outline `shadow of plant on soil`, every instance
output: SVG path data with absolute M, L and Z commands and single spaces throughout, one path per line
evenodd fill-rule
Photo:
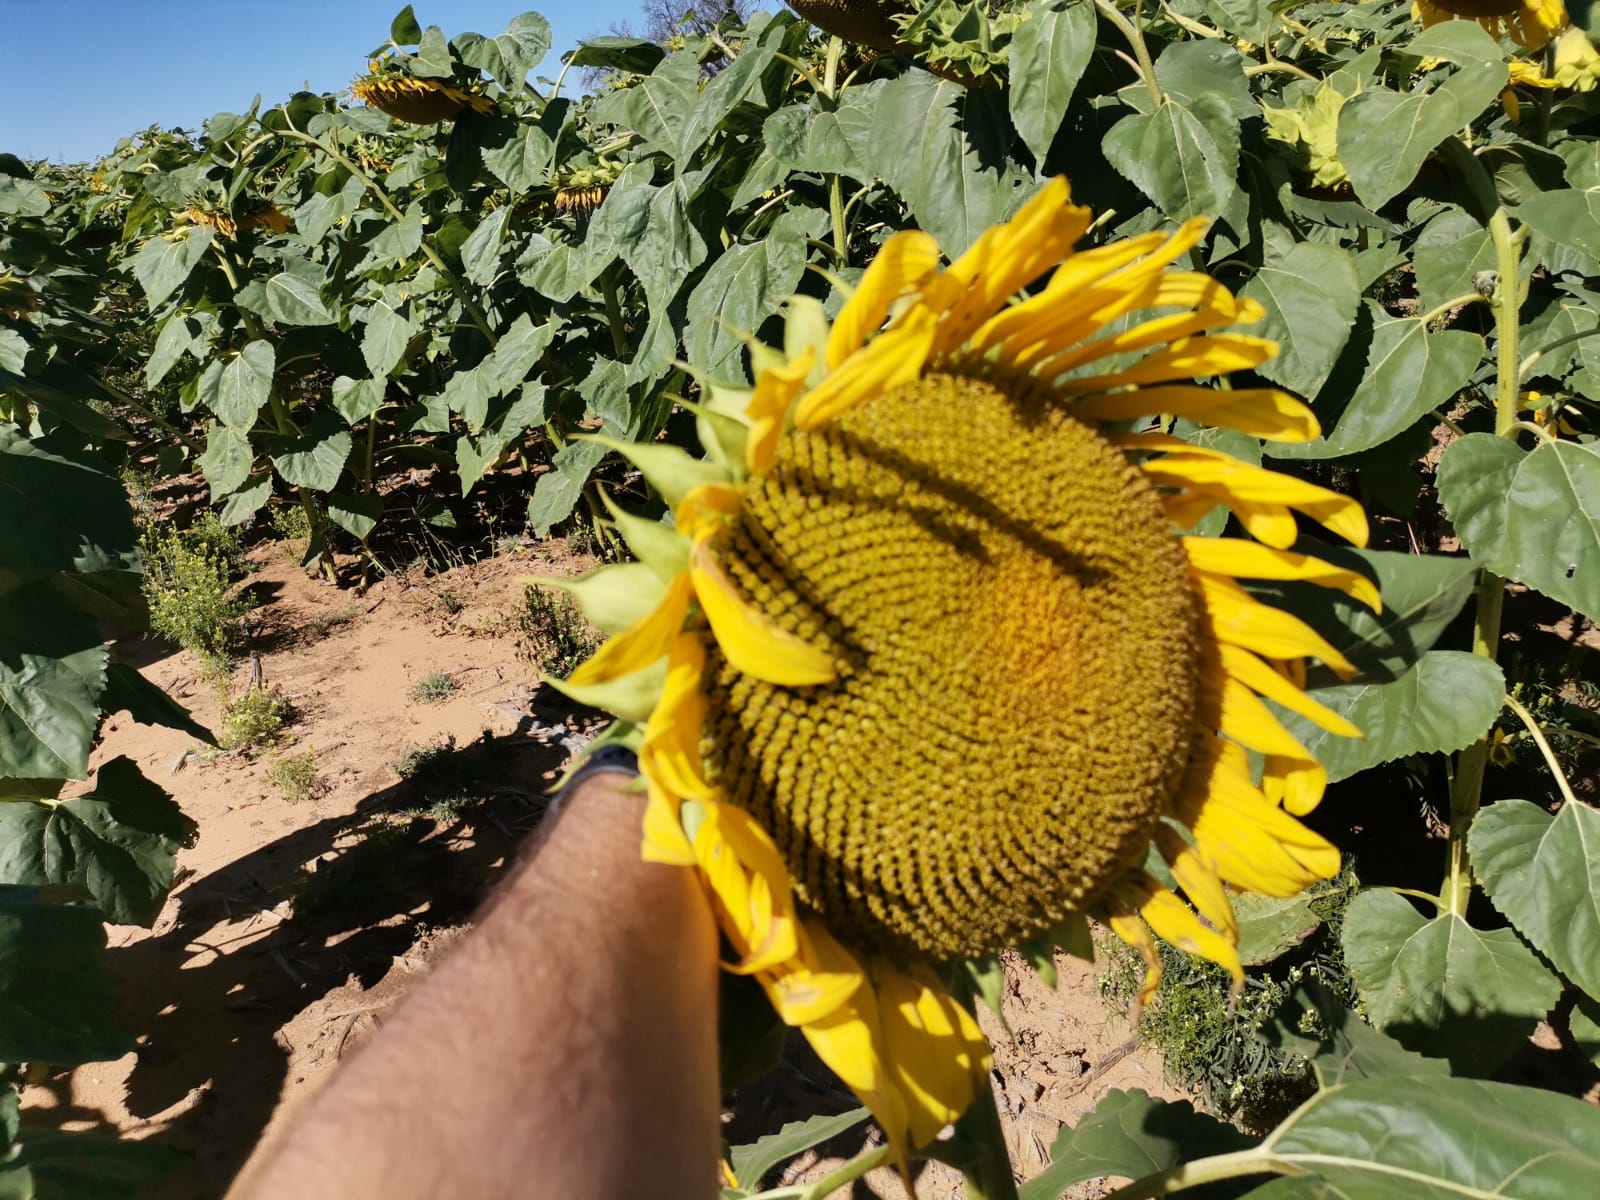
M 294 1048 L 283 1041 L 282 1028 L 330 993 L 358 982 L 374 1011 L 402 992 L 416 976 L 406 976 L 370 994 L 427 931 L 467 922 L 545 814 L 547 778 L 567 757 L 565 749 L 522 736 L 485 737 L 470 745 L 445 751 L 427 776 L 415 776 L 363 798 L 350 815 L 321 820 L 260 847 L 177 890 L 157 936 L 108 952 L 124 1027 L 142 1032 L 125 1102 L 130 1113 L 161 1130 L 161 1140 L 195 1154 L 194 1162 L 157 1186 L 163 1200 L 209 1200 L 221 1194 L 256 1143 L 279 1101 Z M 106 1114 L 70 1103 L 69 1076 L 64 1071 L 47 1083 L 59 1104 L 29 1113 L 41 1127 L 88 1121 L 104 1127 Z M 430 809 L 446 819 L 421 814 L 429 802 L 428 787 L 445 776 L 472 783 L 473 801 Z M 244 920 L 247 927 L 220 944 L 205 940 L 218 923 Z M 297 896 L 296 914 L 286 919 L 272 910 Z M 185 1106 L 169 1120 L 151 1120 L 175 1106 Z

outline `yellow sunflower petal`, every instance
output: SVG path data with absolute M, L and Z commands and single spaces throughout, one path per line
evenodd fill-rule
M 1244 748 L 1212 739 L 1201 748 L 1174 804 L 1174 816 L 1191 830 L 1198 848 L 1222 880 L 1236 887 L 1274 897 L 1291 897 L 1320 879 L 1331 878 L 1341 869 L 1338 849 L 1268 800 L 1251 782 Z
M 937 348 L 943 350 L 961 345 L 1015 293 L 1060 261 L 1087 229 L 1092 218 L 1088 209 L 1069 205 L 1070 189 L 1065 179 L 1057 176 L 1028 201 L 1009 222 L 989 228 L 940 278 L 945 310 L 938 328 Z
M 1295 737 L 1289 733 L 1254 692 L 1229 674 L 1224 674 L 1218 683 L 1220 694 L 1220 713 L 1217 730 L 1250 749 L 1263 753 L 1294 757 L 1306 757 L 1306 750 Z
M 1307 582 L 1341 591 L 1376 612 L 1382 612 L 1381 596 L 1375 584 L 1359 572 L 1333 565 L 1313 556 L 1275 548 L 1236 538 L 1206 538 L 1190 536 L 1182 540 L 1192 568 L 1204 573 L 1223 577 Z
M 753 474 L 760 474 L 770 470 L 774 462 L 778 441 L 783 432 L 788 414 L 795 400 L 804 389 L 807 376 L 814 362 L 814 353 L 810 348 L 783 366 L 766 370 L 759 375 L 746 412 L 751 428 L 746 443 L 747 468 Z
M 837 676 L 831 655 L 773 624 L 762 612 L 747 603 L 715 559 L 708 544 L 701 541 L 692 549 L 689 575 L 696 596 L 721 650 L 737 670 L 776 685 L 796 687 L 828 683 Z
M 1134 908 L 1112 892 L 1101 901 L 1106 911 L 1107 924 L 1120 939 L 1139 953 L 1147 968 L 1135 998 L 1135 1012 L 1144 1007 L 1153 998 L 1162 978 L 1163 970 L 1159 950 L 1147 924 L 1140 918 Z
M 695 866 L 698 862 L 693 846 L 683 829 L 680 816 L 681 798 L 651 782 L 648 786 L 648 799 L 643 819 L 641 856 L 644 861 L 679 866 Z
M 874 970 L 887 1064 L 908 1107 L 912 1145 L 925 1145 L 966 1110 L 975 1097 L 991 1062 L 988 1044 L 974 1020 L 924 969 L 913 978 L 880 961 Z
M 701 539 L 721 525 L 728 517 L 737 512 L 739 504 L 739 491 L 732 484 L 716 483 L 694 487 L 674 508 L 674 527 L 683 535 L 693 540 Z
M 1082 343 L 1067 351 L 1068 341 L 1044 348 L 1045 361 L 1039 371 L 1045 374 L 1060 374 L 1114 354 L 1129 354 L 1177 341 L 1219 326 L 1257 321 L 1265 312 L 1255 300 L 1237 298 L 1227 288 L 1210 277 L 1194 273 L 1166 271 L 1155 277 L 1144 291 L 1125 291 L 1119 299 L 1098 309 L 1089 318 L 1098 329 L 1104 329 L 1128 312 L 1167 307 L 1184 307 L 1190 311 L 1146 319 L 1127 329 L 1083 342 L 1087 329 L 1074 339 Z
M 1368 537 L 1366 514 L 1357 500 L 1289 475 L 1250 464 L 1225 454 L 1172 439 L 1156 439 L 1147 434 L 1117 437 L 1117 443 L 1136 450 L 1166 446 L 1168 452 L 1141 462 L 1141 468 L 1153 481 L 1165 486 L 1186 489 L 1228 505 L 1245 522 L 1248 514 L 1290 508 L 1303 513 L 1353 544 L 1364 547 Z M 1281 537 L 1269 543 L 1285 550 L 1293 540 L 1282 542 Z
M 660 698 L 647 724 L 639 754 L 641 771 L 647 778 L 680 798 L 712 799 L 712 789 L 704 778 L 699 743 L 707 702 L 700 685 L 706 651 L 698 634 L 678 634 L 669 650 L 667 679 Z
M 1165 239 L 1162 233 L 1152 232 L 1071 255 L 1054 271 L 1044 291 L 1034 297 L 1001 310 L 982 325 L 969 340 L 969 349 L 975 356 L 1004 343 L 1008 360 L 1012 360 L 1014 350 L 1046 336 L 1053 327 L 1051 317 L 1059 306 L 1083 295 L 1091 285 L 1161 246 Z
M 1236 945 L 1230 938 L 1203 923 L 1197 915 L 1173 893 L 1143 871 L 1116 885 L 1117 894 L 1133 908 L 1154 933 L 1183 951 L 1203 957 L 1224 967 L 1233 978 L 1233 995 L 1242 989 L 1244 976 Z
M 1225 374 L 1258 366 L 1278 352 L 1277 342 L 1242 334 L 1218 334 L 1181 338 L 1156 350 L 1126 369 L 1111 374 L 1075 377 L 1059 381 L 1056 386 L 1064 395 L 1104 391 L 1128 385 L 1156 384 Z M 1046 360 L 1036 371 L 1041 375 L 1055 373 L 1051 360 Z
M 666 655 L 673 639 L 685 622 L 691 593 L 689 576 L 681 574 L 671 582 L 661 603 L 629 629 L 606 642 L 596 654 L 572 672 L 568 682 L 575 687 L 606 683 L 644 668 Z
M 1155 844 L 1186 897 L 1199 913 L 1227 938 L 1236 942 L 1238 931 L 1236 916 L 1223 883 L 1198 849 L 1169 824 L 1162 824 L 1156 831 Z
M 1297 817 L 1310 812 L 1319 804 L 1328 782 L 1328 771 L 1318 762 L 1309 756 L 1301 758 L 1277 756 L 1267 756 L 1263 770 L 1262 789 L 1268 800 Z
M 729 804 L 712 806 L 692 838 L 696 855 L 721 917 L 720 926 L 740 958 L 726 968 L 741 973 L 755 973 L 794 959 L 798 952 L 798 923 L 787 869 L 764 831 L 743 811 Z
M 1346 718 L 1316 701 L 1256 655 L 1236 645 L 1222 644 L 1217 647 L 1222 669 L 1241 684 L 1309 720 L 1331 733 L 1342 737 L 1364 738 L 1363 732 Z
M 1190 418 L 1218 428 L 1232 429 L 1268 440 L 1284 442 L 1308 441 L 1320 434 L 1320 424 L 1305 404 L 1284 392 L 1272 388 L 1227 390 L 1196 385 L 1167 385 L 1083 397 L 1073 403 L 1073 412 L 1083 419 L 1118 422 L 1161 414 Z
M 801 430 L 814 430 L 835 420 L 851 408 L 885 391 L 913 382 L 921 375 L 933 348 L 935 327 L 925 322 L 897 326 L 882 334 L 861 352 L 854 355 L 816 387 L 802 397 L 794 411 L 793 424 Z
M 1337 673 L 1347 678 L 1354 674 L 1354 668 L 1344 656 L 1303 621 L 1289 613 L 1260 602 L 1235 583 L 1218 577 L 1197 573 L 1192 577 L 1196 580 L 1215 637 L 1221 643 L 1238 646 L 1272 659 L 1286 659 L 1309 656 L 1320 659 Z
M 921 285 L 939 267 L 940 251 L 936 240 L 925 232 L 906 230 L 894 234 L 883 244 L 863 274 L 855 290 L 834 321 L 826 343 L 825 361 L 830 370 L 835 369 L 860 348 L 880 329 L 895 301 Z

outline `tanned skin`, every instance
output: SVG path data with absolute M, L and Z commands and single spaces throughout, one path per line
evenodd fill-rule
M 713 914 L 692 872 L 645 862 L 639 857 L 643 796 L 626 790 L 627 776 L 607 771 L 578 784 L 533 850 L 481 913 L 476 927 L 401 1003 L 380 1029 L 278 1136 L 261 1146 L 229 1193 L 228 1200 L 494 1200 L 510 1198 L 706 1200 L 715 1195 L 719 1140 L 716 1031 L 717 943 Z

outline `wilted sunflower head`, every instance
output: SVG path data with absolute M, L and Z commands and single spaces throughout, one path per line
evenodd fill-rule
M 1533 50 L 1542 47 L 1569 25 L 1568 15 L 1563 0 L 1413 0 L 1413 16 L 1426 28 L 1450 19 L 1466 19 L 1475 21 L 1493 36 L 1508 36 L 1520 45 Z
M 468 89 L 442 80 L 411 75 L 398 59 L 391 57 L 372 61 L 370 73 L 357 79 L 351 86 L 352 94 L 364 103 L 398 120 L 421 126 L 431 125 L 454 116 L 469 108 L 483 115 L 494 111 L 493 101 Z
M 793 301 L 784 355 L 755 346 L 756 386 L 748 392 L 708 386 L 699 412 L 708 460 L 663 446 L 620 446 L 674 507 L 675 531 L 618 512 L 619 527 L 639 560 L 570 585 L 593 620 L 615 636 L 561 687 L 632 720 L 649 793 L 645 856 L 699 869 L 738 960 L 901 1141 L 923 1142 L 970 1099 L 987 1056 L 980 1034 L 926 968 L 1042 938 L 1093 911 L 1146 955 L 1153 989 L 1158 962 L 1150 930 L 1241 975 L 1229 888 L 1290 895 L 1339 869 L 1338 851 L 1292 818 L 1318 802 L 1326 773 L 1262 702 L 1264 696 L 1340 735 L 1359 731 L 1302 693 L 1307 655 L 1346 675 L 1351 665 L 1301 620 L 1252 598 L 1239 579 L 1306 580 L 1378 604 L 1368 579 L 1295 551 L 1298 512 L 1354 543 L 1366 540 L 1365 515 L 1349 498 L 1147 427 L 1158 413 L 1287 442 L 1318 435 L 1310 410 L 1273 388 L 1215 389 L 1195 381 L 1260 365 L 1276 346 L 1225 327 L 1261 318 L 1261 307 L 1171 263 L 1201 239 L 1203 221 L 1075 253 L 1091 222 L 1058 179 L 944 270 L 927 234 L 899 233 L 887 242 L 830 328 L 815 301 Z M 1251 538 L 1184 537 L 1216 504 L 1229 506 Z M 1153 846 L 1166 877 L 1144 869 Z M 1246 751 L 1262 756 L 1256 784 Z

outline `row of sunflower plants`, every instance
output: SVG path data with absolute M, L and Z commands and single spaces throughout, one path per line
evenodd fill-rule
M 125 371 L 93 310 L 103 264 L 91 249 L 71 246 L 48 195 L 15 159 L 0 162 L 0 260 L 6 264 L 0 303 L 9 324 L 0 330 L 0 488 L 5 510 L 0 536 L 0 963 L 0 1193 L 19 1196 L 108 1197 L 135 1195 L 182 1160 L 159 1142 L 121 1142 L 96 1134 L 41 1128 L 21 1116 L 20 1089 L 76 1064 L 120 1058 L 136 1045 L 119 1018 L 106 952 L 106 924 L 153 926 L 172 886 L 177 852 L 194 842 L 198 830 L 167 793 L 125 755 L 90 768 L 91 753 L 107 717 L 122 712 L 137 723 L 169 725 L 210 743 L 211 735 L 121 655 L 121 638 L 147 630 L 138 533 L 117 467 L 139 435 L 103 411 Z M 145 418 L 160 436 L 145 447 L 156 453 L 176 428 L 161 430 L 157 413 Z

